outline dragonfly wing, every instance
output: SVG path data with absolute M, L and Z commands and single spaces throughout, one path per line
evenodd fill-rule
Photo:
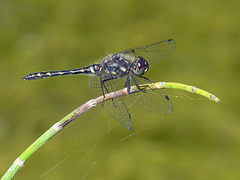
M 141 46 L 133 48 L 131 48 L 121 52 L 121 53 L 126 54 L 137 57 L 137 56 L 141 56 L 151 63 L 153 63 L 161 60 L 168 56 L 174 51 L 176 47 L 176 43 L 174 40 L 170 39 L 166 40 L 158 42 L 145 46 Z
M 103 109 L 112 117 L 120 123 L 125 129 L 129 129 L 133 130 L 133 128 L 131 120 L 131 116 L 126 104 L 121 96 L 117 98 L 111 100 L 105 101 L 104 101 L 102 105 Z M 104 82 L 103 92 L 102 93 L 101 81 L 107 79 L 107 77 L 106 76 L 103 80 L 102 78 L 95 75 L 96 76 L 91 77 L 90 81 L 89 82 L 90 91 L 94 97 L 97 97 L 103 95 L 103 93 L 105 94 L 119 90 L 117 87 L 120 81 L 125 82 L 121 79 L 112 79 Z M 122 88 L 124 88 L 124 84 L 123 83 Z
M 139 92 L 128 95 L 128 99 L 138 106 L 147 110 L 148 110 L 153 113 L 160 115 L 166 115 L 172 113 L 173 109 L 172 103 L 171 102 L 169 98 L 162 90 L 158 89 L 151 90 L 146 90 L 143 88 L 144 90 Z M 133 76 L 138 84 L 140 85 L 143 84 L 152 83 L 152 82 L 139 76 Z M 131 85 L 133 85 L 133 82 L 131 82 Z

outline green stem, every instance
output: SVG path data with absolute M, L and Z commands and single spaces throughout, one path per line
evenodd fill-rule
M 13 163 L 1 179 L 2 180 L 8 180 L 12 179 L 17 172 L 21 169 L 26 161 L 30 157 L 43 145 L 48 141 L 56 134 L 62 130 L 65 126 L 82 114 L 88 110 L 96 106 L 97 104 L 102 103 L 103 99 L 103 96 L 102 96 L 95 99 L 92 99 L 73 111 L 58 122 L 55 124 L 40 137 L 21 154 Z M 219 98 L 218 98 L 214 95 L 204 90 L 191 86 L 179 83 L 169 82 L 157 82 L 159 83 L 147 84 L 145 85 L 147 90 L 148 89 L 165 89 L 163 88 L 172 89 L 177 89 L 186 91 L 200 95 L 205 97 L 218 103 L 220 102 Z M 114 92 L 105 95 L 104 101 L 106 101 L 115 98 L 119 96 L 127 95 L 127 88 L 124 88 L 124 89 Z M 134 86 L 131 87 L 131 92 L 133 91 L 137 91 L 138 89 Z

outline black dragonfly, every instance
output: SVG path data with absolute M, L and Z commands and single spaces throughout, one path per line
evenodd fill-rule
M 139 90 L 137 93 L 132 93 L 127 96 L 127 101 L 129 100 L 135 104 L 152 112 L 159 115 L 166 115 L 172 112 L 172 104 L 168 96 L 160 89 L 152 90 L 146 90 L 146 88 L 140 85 L 154 82 L 143 76 L 149 69 L 149 66 L 171 54 L 176 49 L 176 42 L 171 39 L 162 41 L 154 43 L 146 46 L 142 46 L 131 48 L 115 54 L 109 55 L 103 59 L 102 63 L 92 65 L 78 69 L 55 71 L 45 71 L 32 73 L 23 77 L 24 80 L 34 80 L 58 76 L 77 74 L 84 74 L 93 75 L 89 81 L 89 88 L 92 95 L 96 97 L 128 87 L 127 88 L 128 93 L 130 93 L 130 87 L 133 85 L 137 86 Z M 106 112 L 121 124 L 124 128 L 133 130 L 133 126 L 131 120 L 131 116 L 126 101 L 123 97 L 118 97 L 109 101 L 103 101 L 102 106 Z

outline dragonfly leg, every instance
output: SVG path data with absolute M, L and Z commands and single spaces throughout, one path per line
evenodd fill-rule
M 102 80 L 102 76 L 101 78 L 101 85 L 104 98 L 102 104 L 102 106 L 104 106 L 103 102 L 104 102 L 105 97 L 104 88 L 108 94 L 109 92 L 105 84 L 105 82 L 106 82 L 113 79 L 114 78 L 110 78 Z M 115 107 L 117 108 L 115 104 L 113 98 L 112 101 Z M 114 89 L 111 83 L 110 84 L 112 89 Z
M 130 83 L 130 76 L 128 76 L 125 84 L 125 87 L 127 87 L 127 91 L 129 95 L 130 93 L 130 86 L 131 88 Z
M 142 86 L 141 87 L 133 76 L 132 75 L 132 79 L 135 84 L 139 90 L 140 91 L 146 93 L 147 91 L 143 88 L 148 87 L 148 85 Z M 138 76 L 141 77 L 143 76 Z
M 101 86 L 103 97 L 102 105 L 103 107 L 103 103 L 105 98 L 105 95 L 104 88 L 108 94 L 108 90 L 105 85 L 104 82 L 106 81 L 102 79 L 105 78 L 101 76 L 100 79 Z
M 140 77 L 151 82 L 152 83 L 153 83 L 155 82 L 143 76 L 138 76 Z

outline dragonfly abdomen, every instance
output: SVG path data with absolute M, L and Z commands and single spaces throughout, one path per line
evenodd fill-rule
M 101 66 L 100 64 L 94 64 L 87 67 L 78 69 L 67 70 L 55 71 L 45 71 L 32 73 L 25 76 L 21 79 L 28 80 L 34 80 L 46 78 L 50 77 L 61 76 L 67 75 L 80 74 L 94 74 L 98 73 Z

